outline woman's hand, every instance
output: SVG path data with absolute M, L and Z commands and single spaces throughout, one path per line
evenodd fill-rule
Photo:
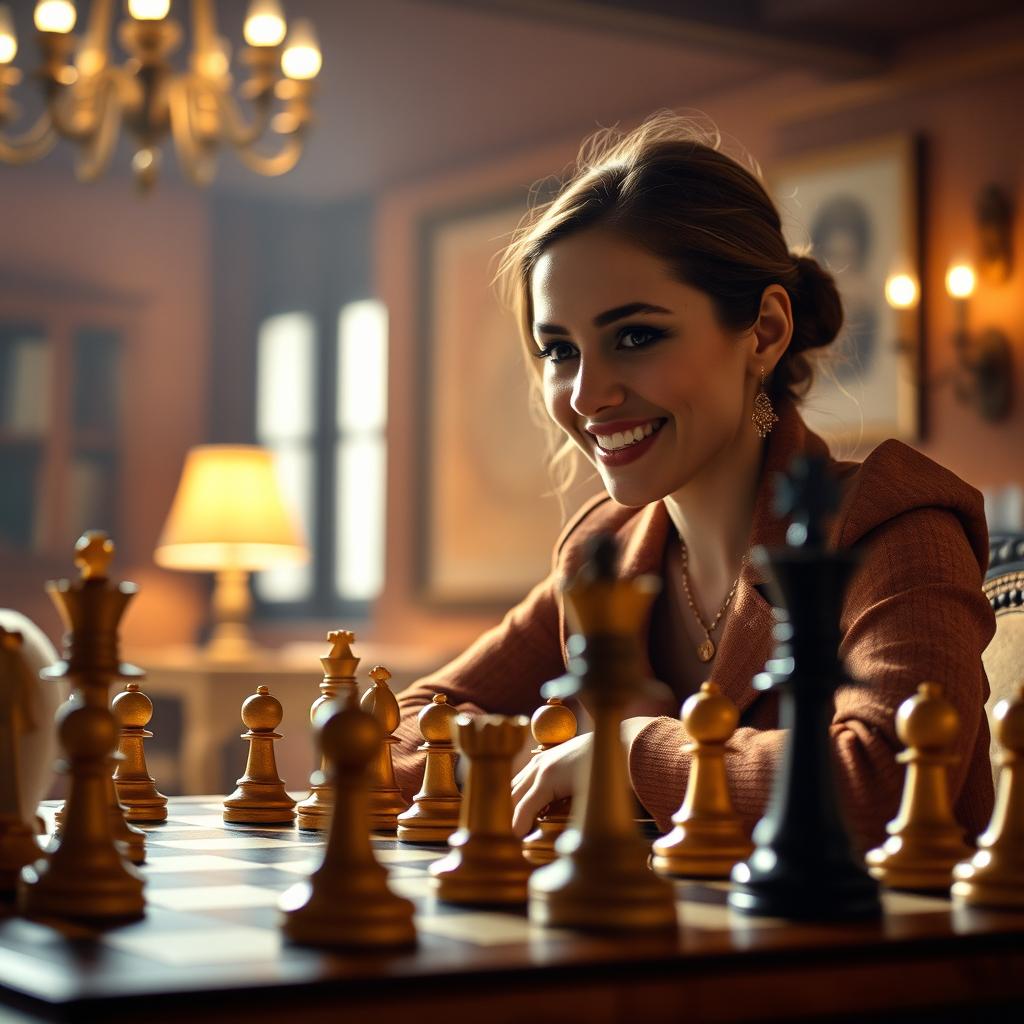
M 515 776 L 512 783 L 512 794 L 514 806 L 513 829 L 516 835 L 523 838 L 531 829 L 537 816 L 548 803 L 573 795 L 579 775 L 581 761 L 589 756 L 592 736 L 587 732 L 534 756 Z M 627 757 L 633 740 L 655 718 L 644 716 L 634 716 L 621 722 L 621 734 Z
M 514 778 L 512 784 L 512 794 L 514 806 L 513 829 L 517 836 L 524 837 L 532 828 L 537 816 L 548 803 L 573 795 L 581 761 L 590 754 L 591 733 L 586 733 L 575 737 L 559 745 L 534 756 Z

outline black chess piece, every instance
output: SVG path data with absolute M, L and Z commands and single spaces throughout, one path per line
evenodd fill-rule
M 774 595 L 786 610 L 773 631 L 778 645 L 764 672 L 753 678 L 754 689 L 779 692 L 779 723 L 788 735 L 766 813 L 754 829 L 755 851 L 733 869 L 728 905 L 744 913 L 808 920 L 838 920 L 876 916 L 882 912 L 877 885 L 853 850 L 841 811 L 832 762 L 829 728 L 834 712 L 834 692 L 841 686 L 855 685 L 838 658 L 840 615 L 845 588 L 858 560 L 853 550 L 827 550 L 824 543 L 826 520 L 838 505 L 838 488 L 823 459 L 798 458 L 789 477 L 776 491 L 776 513 L 791 516 L 785 548 L 753 551 L 753 561 L 772 571 Z

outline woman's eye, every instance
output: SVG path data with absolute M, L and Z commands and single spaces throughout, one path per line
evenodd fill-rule
M 650 344 L 663 336 L 664 332 L 655 328 L 645 327 L 627 327 L 620 331 L 618 337 L 620 347 L 628 349 L 640 348 Z
M 553 363 L 559 363 L 571 358 L 575 355 L 576 350 L 572 344 L 562 341 L 552 341 L 537 351 L 533 353 L 536 358 L 545 359 Z

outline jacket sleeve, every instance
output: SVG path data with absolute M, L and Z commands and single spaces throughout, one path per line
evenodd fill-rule
M 959 714 L 960 728 L 955 750 L 958 760 L 950 774 L 951 796 L 957 799 L 972 768 L 979 790 L 987 784 L 989 810 L 991 806 L 991 779 L 987 761 L 988 738 L 984 707 L 989 692 L 980 657 L 994 631 L 994 616 L 981 588 L 981 569 L 959 519 L 949 511 L 921 507 L 891 518 L 864 536 L 856 546 L 864 556 L 848 587 L 842 612 L 840 653 L 851 675 L 865 685 L 839 689 L 830 734 L 841 799 L 852 831 L 861 846 L 874 845 L 885 836 L 885 825 L 898 809 L 904 771 L 895 758 L 902 746 L 895 732 L 895 711 L 923 680 L 939 683 Z M 683 798 L 691 758 L 680 749 L 687 740 L 682 725 L 674 719 L 660 717 L 636 736 L 630 751 L 630 772 L 638 796 L 664 829 Z M 783 729 L 742 727 L 735 731 L 726 763 L 736 809 L 749 827 L 763 814 L 785 739 Z M 983 773 L 976 762 L 983 754 Z
M 485 633 L 466 651 L 436 672 L 412 684 L 398 695 L 402 721 L 393 735 L 400 741 L 393 748 L 393 757 L 398 785 L 409 800 L 419 788 L 423 770 L 423 755 L 416 753 L 416 747 L 422 742 L 417 723 L 417 715 L 436 693 L 445 693 L 451 705 L 472 713 L 529 714 L 541 703 L 539 689 L 542 684 L 564 672 L 564 661 L 559 635 L 558 587 L 556 572 L 535 587 L 524 600 L 509 611 L 500 624 Z

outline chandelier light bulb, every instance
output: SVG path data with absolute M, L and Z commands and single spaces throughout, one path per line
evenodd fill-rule
M 278 0 L 251 0 L 244 25 L 244 38 L 250 47 L 278 47 L 286 37 L 287 27 L 281 6 Z
M 163 19 L 169 14 L 170 0 L 128 0 L 128 12 L 132 18 L 141 21 L 158 21 Z
M 973 293 L 976 281 L 974 269 L 968 264 L 955 264 L 950 267 L 946 274 L 945 283 L 947 292 L 953 299 L 966 299 Z
M 77 12 L 74 3 L 69 0 L 38 0 L 34 10 L 34 24 L 38 31 L 65 34 L 70 33 L 76 24 Z
M 888 303 L 893 309 L 909 309 L 914 307 L 918 300 L 918 287 L 914 278 L 906 274 L 894 274 L 887 279 L 885 287 L 885 296 Z
M 0 4 L 0 65 L 11 63 L 18 52 L 17 41 L 10 9 L 7 4 Z
M 282 70 L 289 79 L 308 80 L 316 77 L 322 67 L 322 56 L 312 24 L 308 19 L 298 19 L 294 23 L 281 59 Z

